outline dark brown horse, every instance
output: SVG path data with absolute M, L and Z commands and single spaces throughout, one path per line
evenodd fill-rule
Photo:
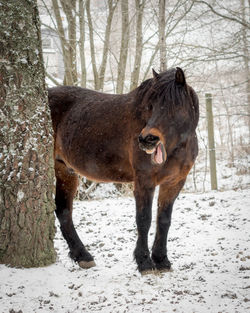
M 187 84 L 183 71 L 177 68 L 158 74 L 153 69 L 153 78 L 145 81 L 137 88 L 128 94 L 120 95 L 106 94 L 78 87 L 61 86 L 49 89 L 49 101 L 53 125 L 55 145 L 54 151 L 56 182 L 56 214 L 60 222 L 62 233 L 69 246 L 71 258 L 84 268 L 95 266 L 93 258 L 84 246 L 77 234 L 72 221 L 72 203 L 77 190 L 78 182 L 78 174 L 85 176 L 91 180 L 105 182 L 134 182 L 134 195 L 136 203 L 136 219 L 138 235 L 134 256 L 140 272 L 146 272 L 154 269 L 167 270 L 171 266 L 167 256 L 167 236 L 171 221 L 171 216 L 173 204 L 182 187 L 198 153 L 198 148 L 195 130 L 198 122 L 199 112 L 198 98 L 194 90 Z M 148 233 L 151 222 L 151 206 L 156 185 L 160 185 L 158 201 L 157 228 L 151 256 L 148 246 Z

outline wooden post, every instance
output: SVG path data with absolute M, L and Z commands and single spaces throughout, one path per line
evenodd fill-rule
M 213 122 L 212 103 L 212 96 L 209 92 L 205 94 L 206 104 L 206 113 L 207 121 L 208 139 L 209 153 L 210 169 L 211 189 L 213 190 L 217 190 L 217 182 L 216 163 L 215 147 L 214 138 L 214 126 Z

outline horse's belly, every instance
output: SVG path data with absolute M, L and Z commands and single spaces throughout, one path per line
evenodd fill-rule
M 57 138 L 56 145 L 56 151 L 70 168 L 71 167 L 75 172 L 92 180 L 100 182 L 129 182 L 133 181 L 133 170 L 129 160 L 129 140 L 121 136 L 114 136 L 110 138 L 103 135 L 93 136 L 94 130 L 91 134 L 84 132 L 77 136 L 71 138 L 62 129 L 62 134 Z
M 99 162 L 87 162 L 80 170 L 79 168 L 79 173 L 83 176 L 84 176 L 91 180 L 101 182 L 115 182 L 120 183 L 129 182 L 133 181 L 133 178 L 132 169 L 129 168 L 129 166 L 117 166 L 119 165 L 114 166 L 114 164 L 108 166 L 104 164 L 102 165 L 101 166 Z
M 131 166 L 127 158 L 117 159 L 117 157 L 99 154 L 94 156 L 89 154 L 83 155 L 78 154 L 73 156 L 67 160 L 70 166 L 73 170 L 81 175 L 86 177 L 91 180 L 101 182 L 129 182 L 133 181 L 133 171 Z

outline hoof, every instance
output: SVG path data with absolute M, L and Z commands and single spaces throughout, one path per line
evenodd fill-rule
M 173 268 L 171 267 L 169 268 L 157 268 L 157 271 L 160 273 L 173 272 Z
M 157 275 L 157 270 L 155 269 L 148 269 L 150 270 L 145 270 L 141 271 L 141 275 L 143 276 L 153 274 L 153 275 Z
M 138 269 L 141 274 L 144 275 L 151 274 L 155 273 L 156 269 L 155 266 L 150 257 L 148 257 L 143 260 L 145 262 L 140 262 L 138 265 Z
M 142 251 L 138 248 L 136 248 L 134 252 L 134 254 L 135 260 L 137 264 L 137 268 L 139 272 L 143 275 L 151 273 L 156 269 L 154 264 L 150 256 L 148 251 Z
M 154 260 L 156 268 L 159 272 L 167 272 L 172 271 L 171 266 L 171 264 L 167 257 L 165 256 L 162 261 L 158 262 L 155 260 Z
M 81 268 L 87 269 L 93 267 L 97 266 L 95 265 L 97 264 L 93 261 L 79 261 L 78 264 Z

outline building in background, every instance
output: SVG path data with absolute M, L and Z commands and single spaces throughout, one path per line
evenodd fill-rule
M 57 32 L 52 29 L 42 26 L 41 30 L 42 42 L 43 54 L 45 69 L 48 74 L 52 76 L 60 82 L 63 80 L 64 72 L 64 66 L 62 54 L 60 47 L 60 42 Z

